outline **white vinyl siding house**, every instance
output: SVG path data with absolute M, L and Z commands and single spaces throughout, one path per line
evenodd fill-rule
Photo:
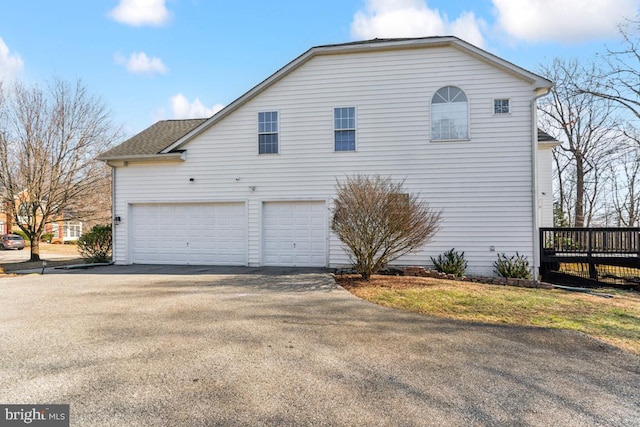
M 350 262 L 340 242 L 330 230 L 331 202 L 334 196 L 336 180 L 352 174 L 380 174 L 404 181 L 407 191 L 418 194 L 434 208 L 442 211 L 443 225 L 433 241 L 417 252 L 398 260 L 396 264 L 430 265 L 430 257 L 452 248 L 463 251 L 469 262 L 469 274 L 490 274 L 497 253 L 521 253 L 534 260 L 538 212 L 534 181 L 537 175 L 535 98 L 547 92 L 551 83 L 452 37 L 403 40 L 377 41 L 313 48 L 206 121 L 190 122 L 191 128 L 153 153 L 137 153 L 132 147 L 137 138 L 100 156 L 114 168 L 114 216 L 122 217 L 114 232 L 114 261 L 119 264 L 148 261 L 137 254 L 141 244 L 153 253 L 151 240 L 160 236 L 165 240 L 174 232 L 184 234 L 181 222 L 167 213 L 155 233 L 136 222 L 138 206 L 156 206 L 158 213 L 166 205 L 224 204 L 237 206 L 243 230 L 237 229 L 237 237 L 243 240 L 244 257 L 228 263 L 252 266 L 273 265 L 341 266 Z M 448 86 L 458 88 L 466 95 L 468 110 L 467 138 L 452 140 L 432 140 L 432 100 L 437 91 Z M 357 150 L 346 154 L 336 149 L 335 109 L 345 106 L 357 113 Z M 255 126 L 260 113 L 277 111 L 277 155 L 261 155 L 256 147 L 259 133 Z M 496 115 L 492 108 L 495 97 L 509 99 L 510 114 Z M 187 258 L 179 263 L 219 264 L 227 262 L 213 255 L 205 259 Z M 208 221 L 218 221 L 215 214 L 194 226 L 204 227 Z M 213 234 L 211 247 L 220 243 Z

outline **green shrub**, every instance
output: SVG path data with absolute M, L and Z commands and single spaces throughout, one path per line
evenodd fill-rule
M 28 236 L 20 229 L 16 229 L 11 231 L 11 234 L 15 234 L 21 236 L 26 242 L 30 242 L 30 240 Z
M 112 228 L 110 224 L 108 225 L 96 225 L 87 233 L 82 235 L 78 240 L 78 249 L 81 256 L 89 262 L 108 262 L 111 260 L 112 240 Z
M 467 262 L 464 258 L 464 252 L 456 252 L 454 247 L 450 250 L 437 256 L 437 258 L 431 257 L 434 266 L 437 271 L 448 274 L 452 274 L 458 277 L 464 276 L 467 266 Z
M 516 252 L 515 256 L 508 257 L 504 254 L 498 254 L 498 260 L 494 262 L 494 272 L 500 276 L 507 278 L 531 279 L 531 274 L 527 257 Z
M 40 240 L 45 242 L 49 242 L 53 239 L 54 235 L 53 233 L 44 233 L 43 235 L 42 233 Z

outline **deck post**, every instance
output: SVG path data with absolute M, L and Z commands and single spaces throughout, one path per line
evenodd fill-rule
M 594 230 L 589 228 L 588 233 L 588 246 L 587 257 L 589 269 L 589 278 L 597 281 L 598 276 L 595 263 L 593 261 L 593 248 L 595 243 L 594 238 Z

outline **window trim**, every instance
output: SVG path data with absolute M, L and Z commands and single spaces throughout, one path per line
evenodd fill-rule
M 492 101 L 492 114 L 495 116 L 506 116 L 511 115 L 512 111 L 512 106 L 511 99 L 507 97 L 499 97 L 497 98 L 493 98 Z M 507 105 L 508 111 L 506 112 L 496 112 L 496 101 L 507 101 Z
M 357 128 L 358 125 L 357 120 L 357 106 L 340 106 L 332 109 L 333 136 L 333 152 L 340 153 L 357 152 L 358 147 Z M 336 150 L 336 131 L 353 131 L 354 139 L 354 150 Z M 335 117 L 336 110 L 341 109 L 349 109 L 349 108 L 353 109 L 353 120 L 354 128 L 336 128 Z
M 434 91 L 430 98 L 429 105 L 429 122 L 430 142 L 438 143 L 443 142 L 467 142 L 471 140 L 470 111 L 470 98 L 466 91 L 461 88 L 461 87 L 454 84 L 446 84 L 439 87 Z M 438 139 L 434 139 L 433 124 L 433 107 L 434 103 L 433 101 L 437 93 L 442 89 L 448 87 L 452 87 L 459 90 L 466 98 L 466 137 L 462 138 Z
M 280 121 L 281 117 L 280 114 L 280 110 L 262 110 L 257 112 L 256 117 L 257 143 L 257 155 L 275 155 L 280 154 L 281 144 L 281 140 L 280 135 L 281 131 L 280 126 Z M 264 114 L 267 113 L 276 113 L 276 120 L 277 132 L 260 132 L 260 114 Z M 275 133 L 277 140 L 276 152 L 268 152 L 260 153 L 260 135 L 274 135 Z
M 61 238 L 60 233 L 60 226 L 58 222 L 56 221 L 51 223 L 51 229 L 50 233 L 53 234 L 54 238 Z M 64 235 L 63 233 L 63 235 L 62 238 Z
M 78 240 L 82 235 L 82 222 L 78 221 L 63 221 L 63 241 L 71 241 Z

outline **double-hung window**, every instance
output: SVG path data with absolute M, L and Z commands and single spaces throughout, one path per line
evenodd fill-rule
M 271 154 L 278 153 L 278 111 L 272 111 L 270 112 L 258 112 L 258 142 L 259 154 Z
M 355 107 L 334 108 L 334 151 L 355 151 L 356 147 L 356 135 L 355 112 Z

